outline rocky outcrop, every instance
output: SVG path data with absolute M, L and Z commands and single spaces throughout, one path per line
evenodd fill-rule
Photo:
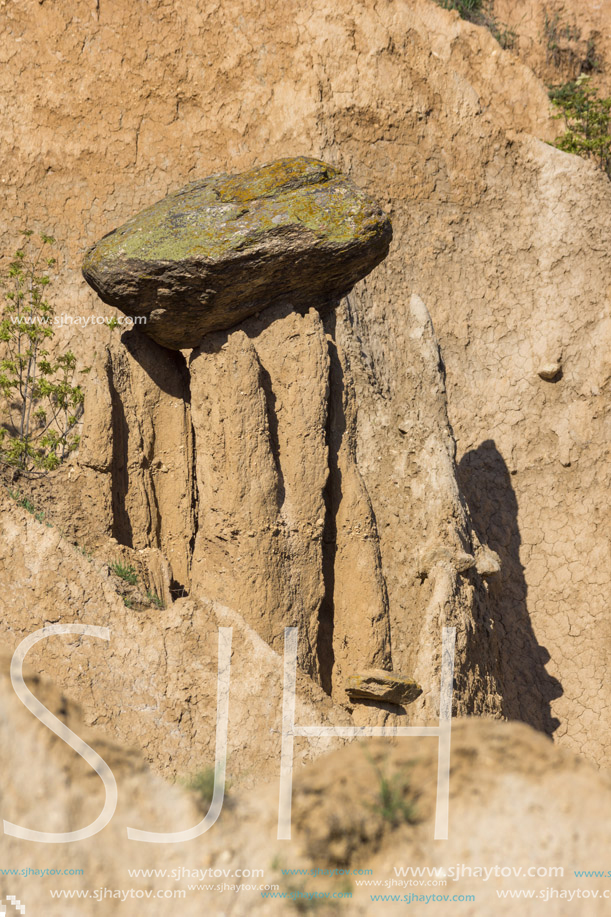
M 264 639 L 280 651 L 283 645 L 285 625 L 300 626 L 300 659 L 307 672 L 318 675 L 319 614 L 325 591 L 323 572 L 324 493 L 328 474 L 326 431 L 328 408 L 328 347 L 320 317 L 314 310 L 303 316 L 281 307 L 231 333 L 211 336 L 190 358 L 200 512 L 193 561 L 192 590 L 240 609 Z
M 280 160 L 239 175 L 217 175 L 192 183 L 137 215 L 96 244 L 86 255 L 82 274 L 104 301 L 130 315 L 146 316 L 145 332 L 159 343 L 174 349 L 196 348 L 208 332 L 225 329 L 275 302 L 290 298 L 293 304 L 332 302 L 346 293 L 387 255 L 392 233 L 390 221 L 377 204 L 332 166 L 306 157 Z
M 124 336 L 120 349 L 110 348 L 90 373 L 83 441 L 78 460 L 69 469 L 75 494 L 81 485 L 92 504 L 97 492 L 100 512 L 89 509 L 95 526 L 105 519 L 108 542 L 97 542 L 95 555 L 143 570 L 149 605 L 137 587 L 112 600 L 114 625 L 134 619 L 125 636 L 126 648 L 146 616 L 152 659 L 151 685 L 165 685 L 167 641 L 159 628 L 166 616 L 186 613 L 190 623 L 178 626 L 181 666 L 188 672 L 191 657 L 185 628 L 212 635 L 219 616 L 194 614 L 183 601 L 156 612 L 155 603 L 169 605 L 179 586 L 190 593 L 196 609 L 229 608 L 270 647 L 281 655 L 286 626 L 299 627 L 299 667 L 337 703 L 346 705 L 345 680 L 351 674 L 374 668 L 415 678 L 423 688 L 408 714 L 416 721 L 437 720 L 442 627 L 457 627 L 455 708 L 459 712 L 502 712 L 496 635 L 486 624 L 487 588 L 476 567 L 483 550 L 469 525 L 456 483 L 452 439 L 445 411 L 445 391 L 438 348 L 426 307 L 414 297 L 402 347 L 413 373 L 408 398 L 397 403 L 393 391 L 383 397 L 376 364 L 365 365 L 362 357 L 382 330 L 356 319 L 347 300 L 325 317 L 317 310 L 297 311 L 289 304 L 271 307 L 228 331 L 211 334 L 191 356 L 187 374 L 182 355 L 169 352 L 134 330 Z M 358 722 L 384 721 L 392 712 L 383 697 L 353 712 Z M 48 608 L 52 587 L 26 579 L 22 586 L 32 607 Z M 379 449 L 365 462 L 359 454 L 359 410 Z M 82 602 L 106 618 L 104 607 L 84 596 L 63 602 L 60 620 L 73 615 Z M 410 552 L 407 565 L 396 556 L 405 550 L 405 538 L 395 538 L 399 513 L 410 520 Z M 158 764 L 179 758 L 172 743 L 163 740 L 155 752 Z M 149 726 L 122 720 L 145 747 Z M 37 619 L 25 614 L 25 596 L 16 596 L 24 631 Z M 173 468 L 174 491 L 162 491 L 164 469 Z M 136 689 L 127 682 L 120 691 L 126 697 Z M 59 546 L 48 542 L 44 550 L 50 557 Z M 77 666 L 71 674 L 79 684 L 83 669 Z M 108 687 L 109 697 L 119 691 L 114 680 Z M 153 686 L 147 703 L 155 707 Z M 418 613 L 406 615 L 410 602 Z

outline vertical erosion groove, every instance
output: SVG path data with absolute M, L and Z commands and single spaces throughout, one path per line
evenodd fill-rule
M 129 483 L 128 474 L 128 446 L 129 430 L 121 397 L 114 384 L 113 368 L 110 364 L 107 369 L 107 375 L 112 407 L 112 463 L 111 467 L 112 487 L 112 535 L 119 543 L 133 548 L 133 537 L 132 526 L 126 502 Z

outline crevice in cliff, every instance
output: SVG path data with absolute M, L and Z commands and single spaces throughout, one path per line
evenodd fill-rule
M 277 397 L 273 390 L 271 377 L 259 359 L 260 373 L 259 381 L 265 397 L 266 411 L 268 427 L 269 446 L 276 472 L 276 495 L 278 512 L 281 512 L 286 498 L 286 490 L 280 455 L 280 448 L 278 428 Z
M 192 563 L 199 524 L 199 495 L 197 485 L 196 463 L 197 459 L 196 448 L 196 440 L 191 407 L 191 376 L 187 359 L 185 365 L 184 381 L 185 387 L 184 402 L 187 436 L 186 448 L 188 453 L 188 485 L 190 493 L 190 500 L 189 504 L 190 514 L 189 520 L 191 532 L 187 549 L 187 579 L 183 584 L 173 577 L 170 584 L 170 592 L 174 600 L 189 596 L 191 588 L 191 571 Z

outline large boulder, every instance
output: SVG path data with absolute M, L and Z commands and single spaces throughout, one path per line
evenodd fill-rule
M 346 293 L 386 257 L 392 234 L 390 221 L 375 201 L 334 168 L 318 160 L 301 157 L 281 160 L 237 175 L 218 174 L 192 183 L 139 213 L 88 250 L 83 265 L 83 276 L 105 302 L 132 316 L 146 316 L 145 331 L 160 344 L 173 349 L 194 348 L 208 332 L 228 328 L 275 302 L 288 298 L 293 305 L 330 303 Z

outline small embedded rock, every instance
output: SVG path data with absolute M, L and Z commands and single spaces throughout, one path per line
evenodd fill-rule
M 348 676 L 345 686 L 346 692 L 351 701 L 356 701 L 372 699 L 400 705 L 412 702 L 422 693 L 422 689 L 415 681 L 398 673 L 377 669 L 371 669 Z
M 451 566 L 459 573 L 464 574 L 477 565 L 474 556 L 464 551 L 459 550 L 443 545 L 436 545 L 424 549 L 421 554 L 419 564 L 419 574 L 422 576 L 428 576 L 435 566 Z
M 545 364 L 539 368 L 538 373 L 540 378 L 546 381 L 552 381 L 557 378 L 561 370 L 561 363 L 557 361 Z
M 484 577 L 495 575 L 501 571 L 501 562 L 498 554 L 486 546 L 482 546 L 476 553 L 476 569 L 479 574 Z

